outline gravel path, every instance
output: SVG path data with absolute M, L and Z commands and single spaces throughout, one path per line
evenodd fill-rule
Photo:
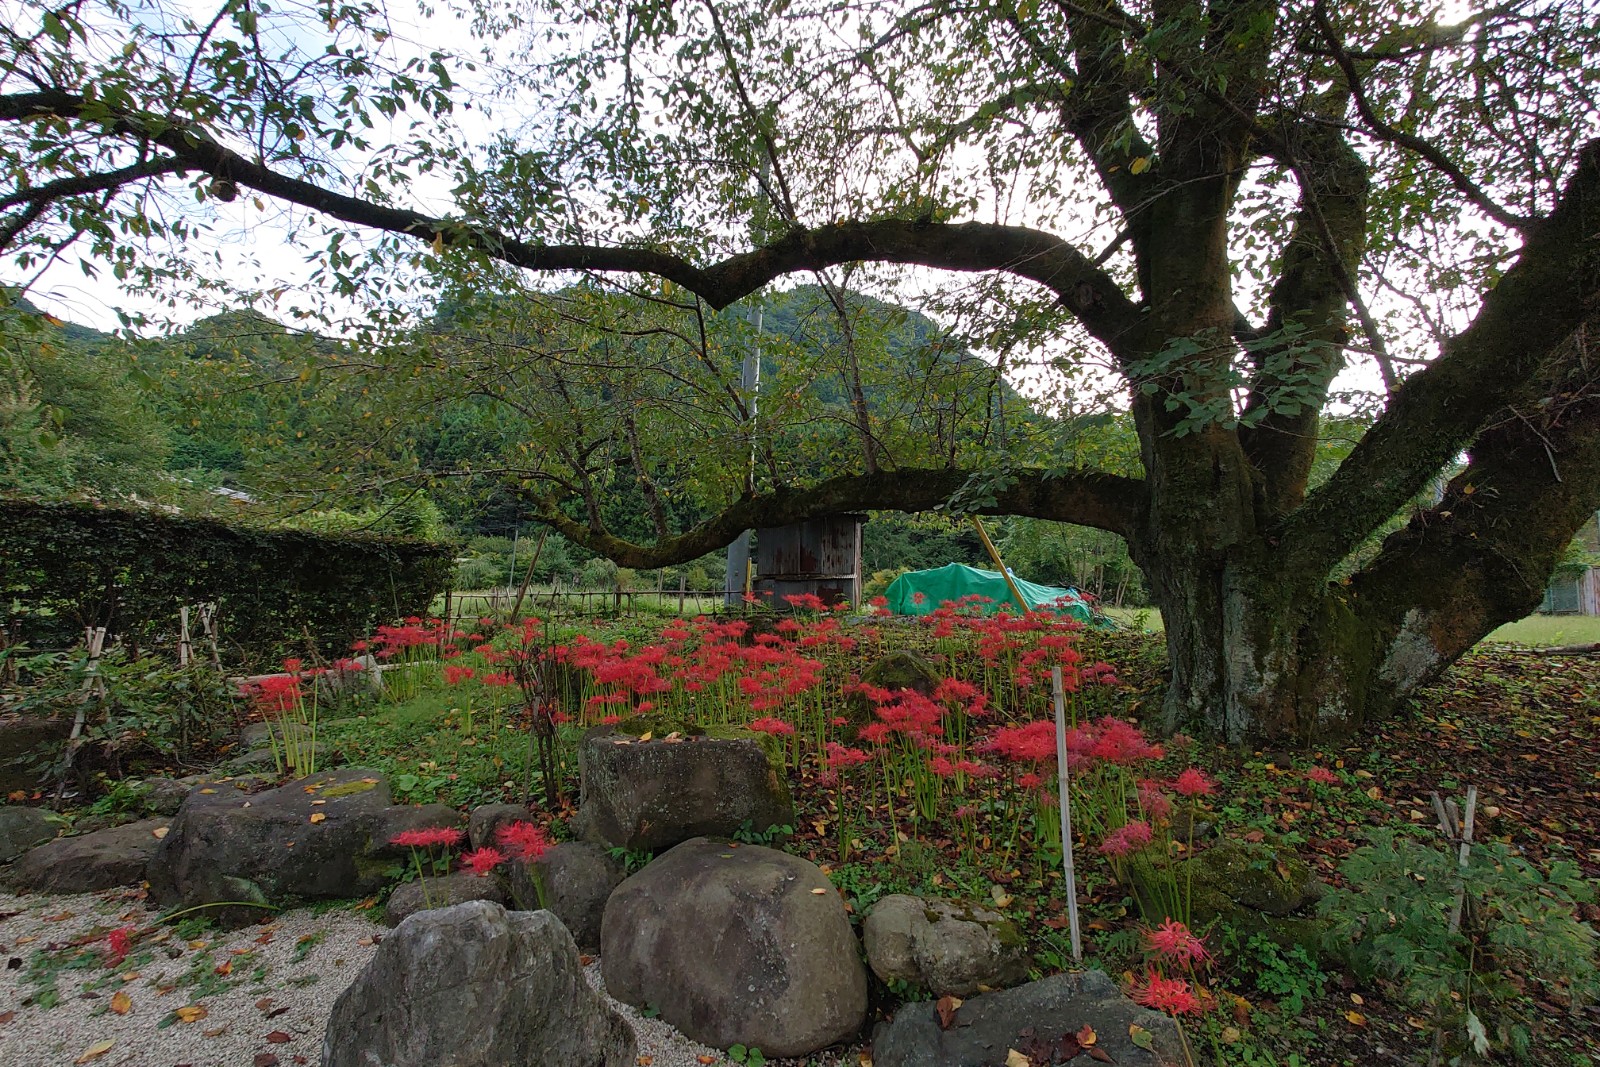
M 226 933 L 208 929 L 186 941 L 181 923 L 152 927 L 157 914 L 139 890 L 70 896 L 0 897 L 0 1064 L 10 1067 L 319 1067 L 322 1038 L 334 1001 L 368 961 L 387 930 L 376 922 L 377 912 L 302 909 L 280 915 L 275 922 Z M 643 1018 L 629 1006 L 616 1004 L 638 1034 L 639 1063 L 648 1067 L 698 1067 L 729 1062 L 721 1052 L 692 1042 L 662 1020 Z M 111 966 L 109 932 L 132 927 L 140 932 L 123 962 Z M 854 1051 L 841 1056 L 827 1054 L 804 1062 L 815 1067 L 859 1062 Z M 594 987 L 603 990 L 598 961 L 590 961 L 584 973 Z

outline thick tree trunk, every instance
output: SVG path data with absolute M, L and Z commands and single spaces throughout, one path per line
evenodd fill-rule
M 1169 527 L 1133 541 L 1134 555 L 1152 582 L 1165 622 L 1172 676 L 1162 724 L 1169 730 L 1198 730 L 1230 741 L 1302 743 L 1335 737 L 1401 712 L 1412 697 L 1496 627 L 1534 610 L 1567 543 L 1600 504 L 1600 362 L 1582 350 L 1586 335 L 1581 329 L 1552 360 L 1538 400 L 1525 410 L 1509 411 L 1475 441 L 1470 462 L 1450 483 L 1441 500 L 1387 539 L 1379 555 L 1346 583 L 1293 570 L 1302 556 L 1268 536 L 1239 538 L 1220 550 L 1204 547 L 1202 515 L 1191 516 L 1189 538 Z

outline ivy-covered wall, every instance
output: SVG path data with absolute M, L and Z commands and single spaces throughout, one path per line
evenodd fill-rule
M 176 644 L 179 605 L 217 602 L 224 659 L 232 666 L 264 666 L 287 654 L 305 654 L 309 640 L 329 659 L 347 654 L 351 643 L 379 622 L 425 612 L 451 579 L 454 551 L 452 545 L 388 538 L 263 529 L 218 521 L 88 505 L 0 500 L 0 605 L 4 606 L 9 630 L 36 647 L 64 647 L 80 640 L 84 627 L 105 625 L 111 635 L 147 648 Z

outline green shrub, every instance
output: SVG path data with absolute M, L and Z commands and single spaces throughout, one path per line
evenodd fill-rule
M 1344 887 L 1329 891 L 1318 908 L 1332 923 L 1327 942 L 1330 951 L 1344 958 L 1360 978 L 1390 981 L 1408 1006 L 1431 1012 L 1451 1044 L 1462 1054 L 1484 1056 L 1493 1048 L 1524 1054 L 1528 1046 L 1535 1005 L 1527 989 L 1535 985 L 1576 1002 L 1600 992 L 1595 930 L 1575 917 L 1576 905 L 1594 900 L 1594 892 L 1573 863 L 1554 862 L 1546 874 L 1499 842 L 1473 845 L 1467 867 L 1459 868 L 1455 851 L 1419 842 L 1390 830 L 1373 830 L 1370 844 L 1352 852 L 1340 866 Z M 1466 905 L 1459 930 L 1450 930 L 1450 916 L 1459 888 L 1464 888 Z
M 325 535 L 86 505 L 0 500 L 0 599 L 16 602 L 23 640 L 36 647 L 65 647 L 81 640 L 85 626 L 107 626 L 110 636 L 144 650 L 173 642 L 180 605 L 217 602 L 225 652 L 248 667 L 272 664 L 287 654 L 305 654 L 308 637 L 326 657 L 338 656 L 380 621 L 423 612 L 448 583 L 453 567 L 453 546 L 397 538 Z

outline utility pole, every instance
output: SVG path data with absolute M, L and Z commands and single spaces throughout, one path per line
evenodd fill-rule
M 755 486 L 756 428 L 760 379 L 760 341 L 763 324 L 763 309 L 756 305 L 746 315 L 755 325 L 755 338 L 743 358 L 741 370 L 741 391 L 748 399 L 748 417 L 747 430 L 750 440 L 745 490 L 747 494 L 753 494 Z M 740 606 L 751 585 L 750 552 L 753 530 L 746 530 L 741 532 L 729 546 L 725 582 L 725 607 Z M 753 243 L 759 246 L 766 241 L 766 207 L 763 199 L 756 210 L 753 222 Z M 770 163 L 764 154 L 759 163 L 758 184 L 765 196 Z

